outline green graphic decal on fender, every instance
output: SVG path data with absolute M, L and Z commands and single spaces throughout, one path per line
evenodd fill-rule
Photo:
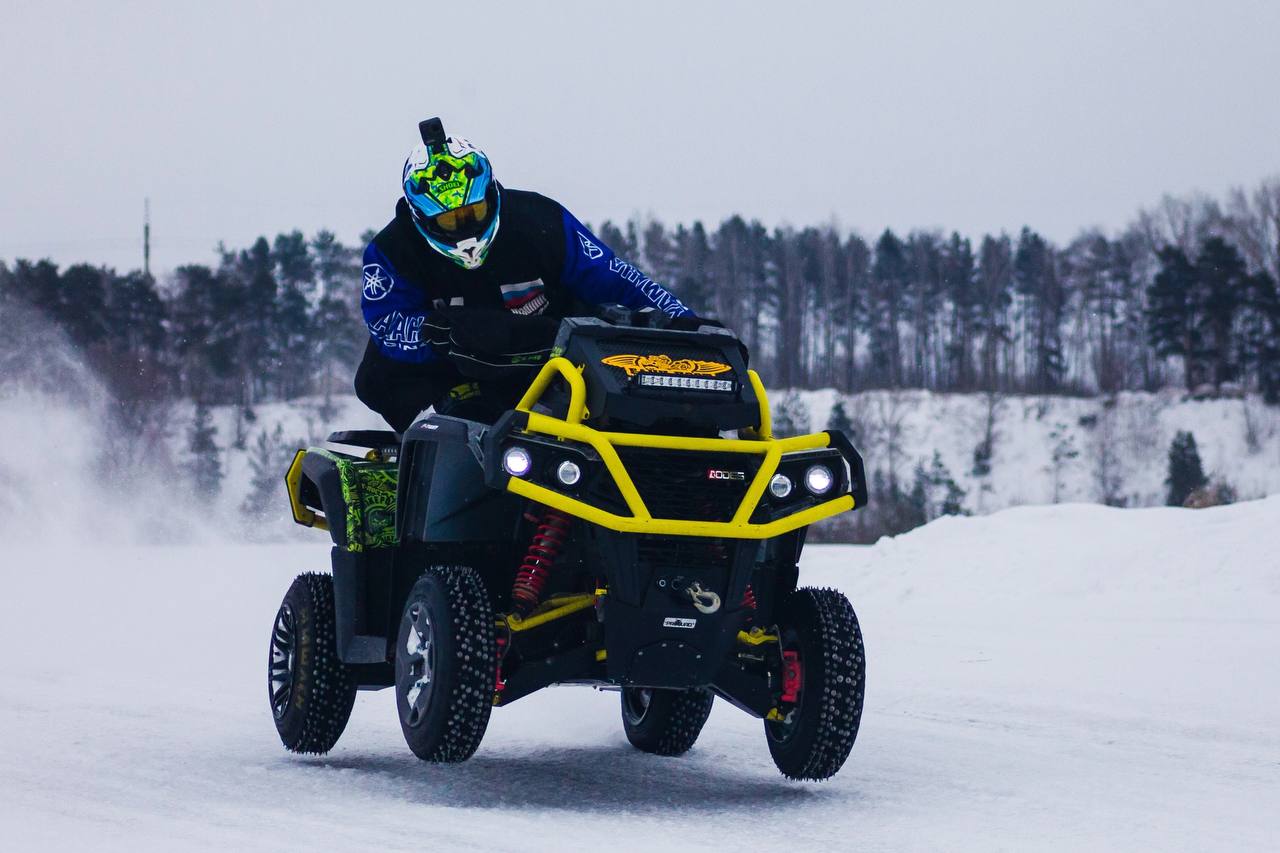
M 351 460 L 322 449 L 311 449 L 309 453 L 315 453 L 333 462 L 338 470 L 345 510 L 346 551 L 359 552 L 369 549 L 394 546 L 397 542 L 395 520 L 398 467 L 395 463 Z M 343 523 L 339 519 L 331 518 L 329 524 Z

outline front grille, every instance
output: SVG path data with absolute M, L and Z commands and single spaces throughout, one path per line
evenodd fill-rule
M 736 541 L 718 538 L 641 535 L 637 539 L 637 553 L 640 564 L 650 569 L 661 571 L 698 569 L 726 569 L 730 567 L 734 558 Z
M 650 514 L 656 518 L 719 522 L 731 521 L 760 465 L 759 457 L 752 454 L 695 452 L 619 447 L 617 451 Z M 712 479 L 710 473 L 714 471 L 742 473 L 744 479 Z

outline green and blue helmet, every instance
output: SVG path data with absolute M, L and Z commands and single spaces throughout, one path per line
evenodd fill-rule
M 494 179 L 490 161 L 484 153 L 464 139 L 445 136 L 438 118 L 420 123 L 423 141 L 410 152 L 403 169 L 403 191 L 416 227 L 432 248 L 466 269 L 475 269 L 483 264 L 499 226 L 500 188 Z

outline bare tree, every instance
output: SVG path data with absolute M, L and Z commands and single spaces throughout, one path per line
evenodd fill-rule
M 1280 175 L 1264 181 L 1250 196 L 1241 188 L 1234 188 L 1228 195 L 1226 215 L 1226 228 L 1232 240 L 1244 256 L 1252 272 L 1265 271 L 1275 280 L 1280 281 Z
M 902 393 L 892 390 L 875 393 L 871 416 L 871 428 L 876 437 L 876 443 L 886 462 L 885 472 L 891 489 L 897 489 L 898 480 L 897 476 L 899 461 L 903 454 L 904 446 L 910 437 L 906 421 L 910 408 L 905 404 Z

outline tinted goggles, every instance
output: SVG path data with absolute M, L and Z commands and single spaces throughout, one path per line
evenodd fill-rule
M 477 202 L 433 216 L 433 224 L 442 231 L 450 233 L 474 230 L 486 222 L 489 210 L 489 204 L 487 200 L 483 199 Z

